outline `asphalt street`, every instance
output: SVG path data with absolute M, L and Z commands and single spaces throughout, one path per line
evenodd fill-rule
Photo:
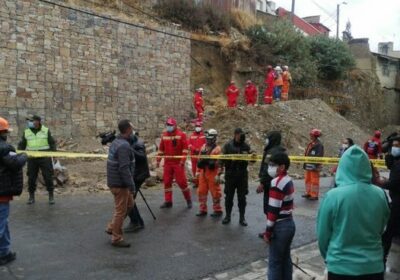
M 174 188 L 174 208 L 165 210 L 158 209 L 163 200 L 163 193 L 161 189 L 142 190 L 157 217 L 157 221 L 153 221 L 141 198 L 138 198 L 138 204 L 146 224 L 146 228 L 142 232 L 126 234 L 125 239 L 133 244 L 129 249 L 115 248 L 110 245 L 109 236 L 104 233 L 105 227 L 112 215 L 113 203 L 111 193 L 59 196 L 54 206 L 48 205 L 46 195 L 39 196 L 35 205 L 26 205 L 25 197 L 17 198 L 11 204 L 10 227 L 12 238 L 12 247 L 17 253 L 17 260 L 9 266 L 0 267 L 0 280 L 17 279 L 58 279 L 198 279 L 266 257 L 267 248 L 263 241 L 256 236 L 265 228 L 265 217 L 262 212 L 262 196 L 255 193 L 256 184 L 252 184 L 248 195 L 247 218 L 249 227 L 241 227 L 238 223 L 238 214 L 236 204 L 231 224 L 226 226 L 221 224 L 221 219 L 214 219 L 208 216 L 201 218 L 195 216 L 198 205 L 196 201 L 192 210 L 187 209 L 179 188 Z M 297 230 L 293 246 L 298 247 L 315 241 L 315 219 L 319 202 L 306 201 L 300 197 L 304 187 L 303 181 L 294 181 L 297 189 L 295 216 Z M 322 179 L 323 191 L 327 191 L 331 178 Z

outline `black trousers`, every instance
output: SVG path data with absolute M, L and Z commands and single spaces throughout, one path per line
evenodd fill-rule
M 355 276 L 341 275 L 328 272 L 328 280 L 384 280 L 384 273 L 370 274 Z
M 246 202 L 246 196 L 248 193 L 248 172 L 238 172 L 226 173 L 225 178 L 225 186 L 224 190 L 225 196 L 225 208 L 228 216 L 231 212 L 234 204 L 233 200 L 236 191 L 237 194 L 238 206 L 240 214 L 245 214 Z
M 53 179 L 53 174 L 54 172 L 51 158 L 29 158 L 28 161 L 28 168 L 27 172 L 28 178 L 28 190 L 30 193 L 34 193 L 36 191 L 37 181 L 39 170 L 41 171 L 46 187 L 48 192 L 53 192 L 54 188 Z
M 400 196 L 392 196 L 391 212 L 387 226 L 382 238 L 384 250 L 384 258 L 385 264 L 390 250 L 392 243 L 392 241 L 393 237 L 400 234 Z
M 136 194 L 134 206 L 128 214 L 132 224 L 144 226 L 144 222 L 140 214 L 139 210 L 137 206 L 137 199 L 136 201 L 137 196 Z M 145 182 L 144 181 L 136 182 L 135 180 L 135 186 L 137 190 L 139 190 L 141 185 Z

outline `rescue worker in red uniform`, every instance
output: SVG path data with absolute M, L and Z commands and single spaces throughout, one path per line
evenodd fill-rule
M 245 92 L 245 96 L 246 104 L 250 106 L 252 106 L 256 105 L 258 92 L 257 87 L 253 84 L 251 80 L 248 80 L 246 83 Z
M 218 163 L 218 159 L 200 159 L 198 163 L 198 172 L 199 182 L 198 195 L 200 207 L 199 211 L 196 216 L 202 217 L 207 215 L 207 204 L 208 192 L 210 192 L 213 200 L 213 213 L 210 215 L 213 217 L 221 217 L 223 213 L 220 203 L 221 198 L 222 194 L 220 185 L 222 180 L 221 179 L 222 170 Z M 206 132 L 206 143 L 201 150 L 200 155 L 221 155 L 221 147 L 216 144 L 218 132 L 214 129 L 211 129 Z
M 236 86 L 234 81 L 231 81 L 229 86 L 226 90 L 227 99 L 228 103 L 228 108 L 235 108 L 237 105 L 237 101 L 239 94 L 239 90 Z
M 204 106 L 203 93 L 204 92 L 203 88 L 200 88 L 195 92 L 193 104 L 194 102 L 194 107 L 197 113 L 197 120 L 201 122 L 203 121 L 204 110 Z
M 161 139 L 157 161 L 157 167 L 160 167 L 161 156 L 165 156 L 164 160 L 163 179 L 164 185 L 165 201 L 160 208 L 171 208 L 173 204 L 172 199 L 172 186 L 173 180 L 175 177 L 176 182 L 181 189 L 189 209 L 192 208 L 191 194 L 189 189 L 185 172 L 185 164 L 188 152 L 188 146 L 186 136 L 186 134 L 177 128 L 177 121 L 173 118 L 168 118 L 166 124 L 166 131 L 163 132 Z M 174 156 L 178 156 L 178 158 L 173 158 Z
M 271 65 L 270 64 L 267 68 L 267 71 L 265 81 L 266 87 L 264 93 L 264 103 L 267 104 L 272 104 L 273 98 L 274 83 L 275 77 L 273 69 Z
M 198 156 L 202 147 L 203 147 L 206 142 L 206 139 L 203 131 L 201 121 L 200 123 L 199 121 L 195 123 L 195 131 L 190 135 L 189 139 L 189 143 L 188 147 L 190 152 L 191 157 L 193 180 L 194 187 L 195 189 L 198 185 L 198 181 L 196 177 L 196 175 L 198 159 L 196 156 Z
M 370 160 L 371 159 L 375 159 L 382 158 L 383 153 L 382 152 L 381 133 L 379 130 L 375 131 L 374 136 L 370 139 L 364 144 L 364 150 L 367 154 Z
M 306 190 L 302 197 L 311 200 L 318 200 L 319 196 L 320 180 L 320 172 L 322 168 L 322 164 L 305 163 L 303 167 L 305 171 L 305 182 Z M 324 157 L 324 147 L 322 143 L 319 138 L 322 135 L 320 129 L 312 129 L 310 133 L 311 142 L 308 145 L 305 152 L 305 156 L 310 157 Z

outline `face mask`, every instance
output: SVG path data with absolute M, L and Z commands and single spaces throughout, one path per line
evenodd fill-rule
M 174 126 L 167 125 L 166 128 L 167 132 L 173 132 L 174 130 Z
M 266 138 L 265 143 L 266 146 L 270 145 L 269 144 L 269 138 Z
M 273 178 L 275 178 L 277 175 L 277 166 L 275 166 L 269 165 L 268 168 L 268 175 Z
M 35 126 L 33 122 L 32 121 L 28 121 L 28 128 L 35 128 Z
M 197 132 L 201 132 L 202 130 L 202 128 L 200 127 L 195 127 L 195 131 Z
M 347 144 L 342 144 L 342 148 L 345 149 L 349 148 L 349 145 Z
M 400 156 L 400 148 L 398 147 L 392 147 L 391 152 L 392 156 L 396 157 Z

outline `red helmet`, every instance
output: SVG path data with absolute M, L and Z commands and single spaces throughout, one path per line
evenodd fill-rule
M 177 124 L 177 122 L 174 118 L 170 117 L 169 117 L 166 122 L 167 125 L 176 126 Z
M 315 128 L 310 131 L 310 136 L 319 137 L 322 135 L 321 130 L 317 129 L 315 129 Z
M 380 138 L 382 134 L 381 131 L 377 130 L 374 132 L 374 135 L 375 137 Z

